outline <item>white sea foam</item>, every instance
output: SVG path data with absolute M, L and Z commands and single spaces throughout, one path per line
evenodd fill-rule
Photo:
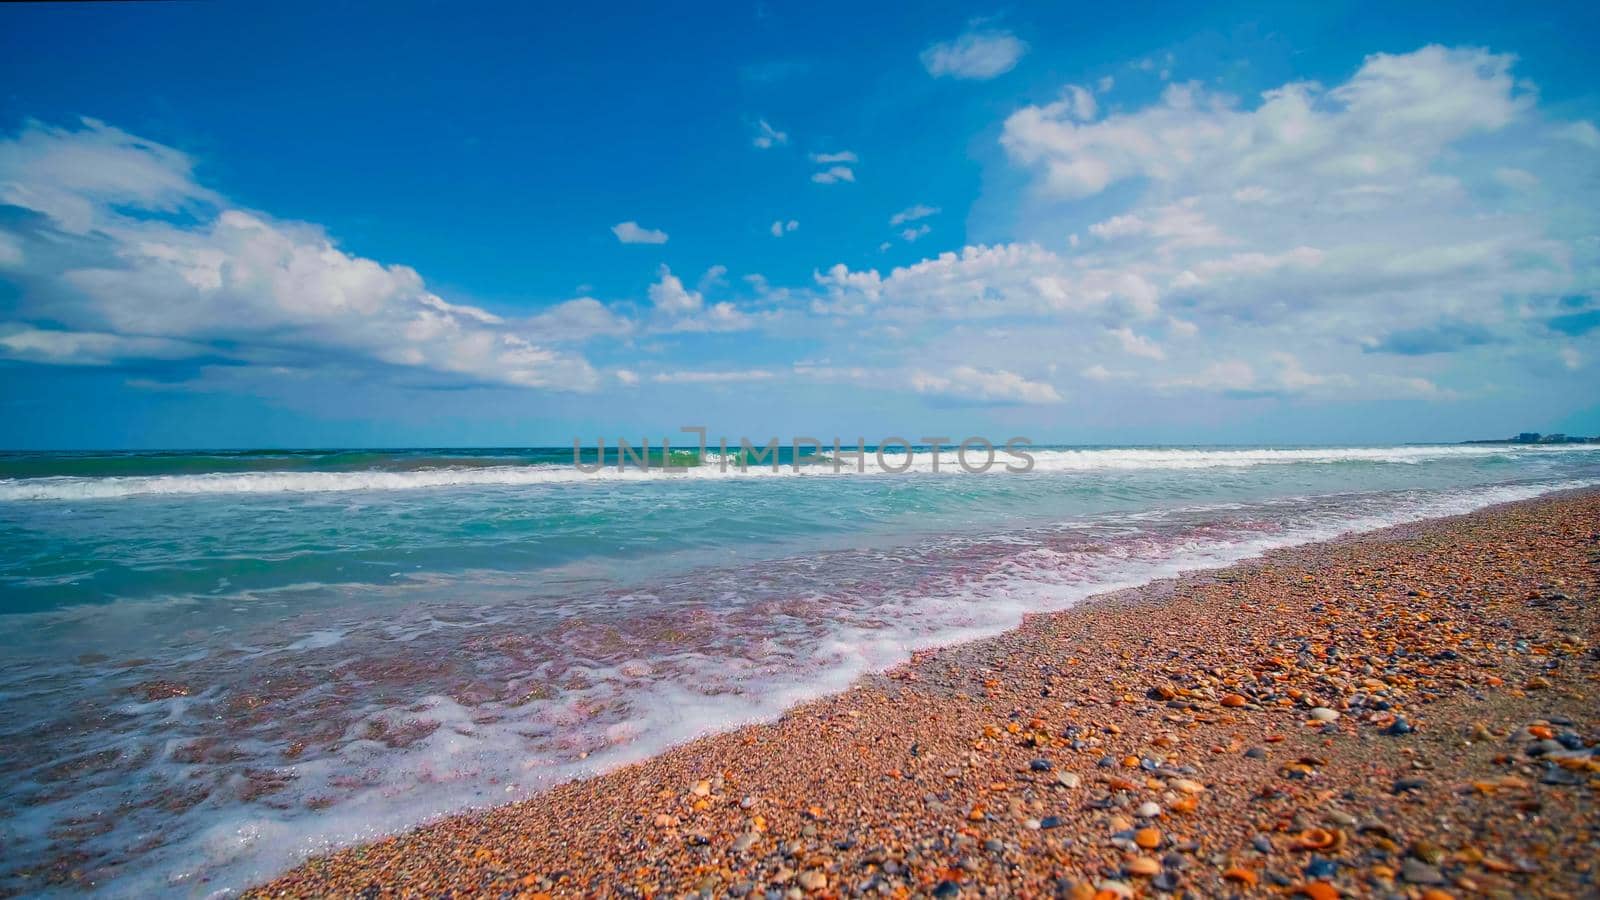
M 548 465 L 442 468 L 408 471 L 304 472 L 257 472 L 147 476 L 51 477 L 0 480 L 0 501 L 82 501 L 153 495 L 253 494 L 388 491 L 487 486 L 525 486 L 595 482 L 778 477 L 891 477 L 896 474 L 966 475 L 956 450 L 945 450 L 936 456 L 924 450 L 910 454 L 887 452 L 882 455 L 883 470 L 870 450 L 862 474 L 848 460 L 838 469 L 827 463 L 780 467 L 723 465 L 715 456 L 705 465 L 670 470 L 608 467 L 588 473 L 572 465 Z M 1360 463 L 1408 465 L 1443 460 L 1600 451 L 1600 445 L 1534 446 L 1456 445 L 1347 448 L 1170 449 L 1031 449 L 1034 473 L 1239 468 L 1267 465 Z M 984 474 L 998 475 L 1023 462 L 997 449 L 995 461 Z M 985 461 L 985 453 L 975 448 L 965 458 L 974 469 Z

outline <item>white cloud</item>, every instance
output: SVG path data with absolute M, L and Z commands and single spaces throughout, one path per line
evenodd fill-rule
M 1113 87 L 1115 83 L 1114 76 L 1107 75 L 1100 78 L 1096 85 L 1096 92 L 1103 94 L 1109 92 Z
M 844 163 L 855 163 L 859 161 L 857 155 L 849 150 L 832 153 L 810 153 L 810 158 L 814 163 L 821 164 Z
M 1097 103 L 1092 93 L 1081 86 L 1073 85 L 1068 88 L 1064 100 L 1064 110 L 1069 112 L 1075 118 L 1080 121 L 1089 121 L 1094 119 L 1098 111 Z
M 1146 337 L 1133 332 L 1130 328 L 1124 327 L 1109 330 L 1110 335 L 1115 338 L 1124 352 L 1133 355 L 1155 360 L 1162 360 L 1166 358 L 1166 354 L 1162 348 L 1153 341 Z
M 920 371 L 913 372 L 910 377 L 911 388 L 920 393 L 987 402 L 1031 404 L 1047 404 L 1063 402 L 1063 398 L 1053 386 L 1047 383 L 1032 381 L 1012 372 L 999 369 L 982 369 L 971 366 L 958 366 L 947 371 L 935 373 Z
M 1518 92 L 1510 73 L 1512 58 L 1477 49 L 1450 49 L 1432 45 L 1409 55 L 1370 55 L 1352 80 L 1328 91 L 1310 82 L 1291 83 L 1263 94 L 1259 109 L 1242 111 L 1234 98 L 1211 93 L 1196 83 L 1168 85 L 1160 105 L 1090 123 L 1076 122 L 1078 109 L 1070 98 L 1050 105 L 1024 107 L 1006 120 L 1002 143 L 1016 161 L 1042 172 L 1045 190 L 1067 198 L 1094 194 L 1123 179 L 1143 177 L 1166 182 L 1182 179 L 1238 181 L 1253 174 L 1300 174 L 1358 182 L 1378 178 L 1414 178 L 1445 145 L 1470 134 L 1504 127 L 1531 105 L 1529 96 Z
M 1123 371 L 1110 369 L 1101 364 L 1093 364 L 1081 370 L 1080 374 L 1086 378 L 1097 381 L 1107 381 L 1134 377 L 1132 372 Z
M 63 364 L 104 364 L 117 359 L 173 359 L 203 355 L 282 367 L 321 365 L 331 361 L 430 372 L 472 382 L 576 390 L 593 389 L 597 374 L 581 356 L 553 349 L 535 326 L 441 298 L 410 267 L 382 263 L 342 251 L 316 226 L 226 207 L 225 199 L 193 181 L 190 158 L 178 151 L 87 119 L 77 131 L 29 123 L 18 136 L 0 142 L 0 187 L 6 203 L 34 210 L 60 232 L 85 235 L 60 259 L 41 259 L 23 275 L 38 286 L 17 311 L 20 317 L 45 319 L 59 327 L 11 326 L 3 349 L 14 358 Z M 181 209 L 189 214 L 174 222 L 157 215 Z
M 824 184 L 830 184 L 840 182 L 855 182 L 855 177 L 852 168 L 844 166 L 835 166 L 826 170 L 815 173 L 810 177 L 813 182 Z
M 687 289 L 681 280 L 664 265 L 659 268 L 659 279 L 648 288 L 647 295 L 657 314 L 656 328 L 666 331 L 689 332 L 713 332 L 746 330 L 755 326 L 756 320 L 728 302 L 719 302 L 707 305 L 701 291 Z
M 898 226 L 906 223 L 938 214 L 941 209 L 921 204 L 916 204 L 893 215 L 888 222 L 892 226 Z
M 673 316 L 687 315 L 697 312 L 703 307 L 703 296 L 697 291 L 690 291 L 685 288 L 681 279 L 671 273 L 669 268 L 663 264 L 659 271 L 659 280 L 650 286 L 647 293 L 650 300 L 656 309 Z
M 701 384 L 733 383 L 768 380 L 776 377 L 772 371 L 761 369 L 730 371 L 677 371 L 657 373 L 651 376 L 651 380 L 658 383 L 678 383 Z
M 24 361 L 77 366 L 101 366 L 132 359 L 180 359 L 205 355 L 209 351 L 204 345 L 159 338 L 128 336 L 106 333 L 40 329 L 18 324 L 0 324 L 0 356 Z
M 528 319 L 526 323 L 529 329 L 550 341 L 582 342 L 600 336 L 617 337 L 626 336 L 634 331 L 634 324 L 594 298 L 585 297 L 571 300 L 546 308 Z
M 990 30 L 986 31 L 969 31 L 953 41 L 936 43 L 926 48 L 919 57 L 926 70 L 935 77 L 953 77 L 963 79 L 988 80 L 1012 70 L 1028 49 L 1027 44 L 1008 31 Z
M 753 146 L 760 149 L 766 149 L 787 144 L 789 139 L 788 134 L 774 128 L 764 119 L 760 119 L 758 123 L 757 133 L 752 140 Z
M 94 119 L 84 118 L 76 130 L 29 121 L 15 138 L 0 142 L 0 202 L 33 210 L 49 217 L 60 229 L 83 235 L 116 219 L 115 209 L 125 207 L 164 213 L 219 203 L 218 195 L 194 181 L 194 161 L 181 151 L 142 139 Z
M 615 369 L 613 375 L 619 383 L 628 386 L 633 386 L 638 384 L 640 379 L 637 373 L 628 369 Z
M 780 219 L 774 221 L 770 227 L 770 233 L 775 237 L 781 237 L 786 233 L 795 231 L 799 226 L 798 220 L 791 219 L 786 221 Z
M 1198 210 L 1192 200 L 1159 207 L 1146 214 L 1125 214 L 1091 225 L 1089 230 L 1094 236 L 1109 240 L 1133 236 L 1153 238 L 1166 247 L 1199 247 L 1225 245 L 1232 241 Z
M 900 232 L 901 238 L 905 241 L 912 242 L 923 236 L 927 235 L 932 231 L 931 226 L 925 224 L 905 229 Z
M 1600 129 L 1590 122 L 1586 121 L 1577 121 L 1560 126 L 1555 132 L 1557 136 L 1580 144 L 1591 149 L 1600 149 Z
M 611 229 L 621 243 L 628 244 L 665 244 L 668 240 L 668 234 L 661 230 L 643 228 L 635 221 L 627 221 L 615 225 Z

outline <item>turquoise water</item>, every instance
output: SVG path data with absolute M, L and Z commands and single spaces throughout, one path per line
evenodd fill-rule
M 271 875 L 307 853 L 383 834 L 449 811 L 522 797 L 558 780 L 603 770 L 705 732 L 760 718 L 903 659 L 916 648 L 1003 630 L 1029 611 L 1061 608 L 1095 592 L 1191 568 L 1220 565 L 1276 547 L 1600 481 L 1600 454 L 1590 447 L 1412 446 L 1375 448 L 1036 448 L 1033 472 L 970 474 L 920 451 L 907 474 L 836 472 L 824 463 L 740 472 L 711 464 L 671 471 L 580 473 L 569 449 L 77 454 L 0 454 L 0 838 L 7 848 L 0 888 L 74 891 L 91 882 L 109 895 L 223 892 Z

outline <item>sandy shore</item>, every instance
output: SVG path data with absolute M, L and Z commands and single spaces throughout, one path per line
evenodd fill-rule
M 445 820 L 390 839 L 313 860 L 254 892 L 259 896 L 464 895 L 993 896 L 1261 895 L 1450 897 L 1600 896 L 1600 756 L 1600 492 L 1508 505 L 1461 517 L 1273 553 L 1262 560 L 1096 599 L 1066 613 L 1038 616 L 997 638 L 931 652 L 840 695 L 794 709 L 780 721 L 703 739 L 608 775 L 560 787 L 526 802 Z

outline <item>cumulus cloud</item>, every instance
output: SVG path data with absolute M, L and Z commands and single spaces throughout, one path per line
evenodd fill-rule
M 771 225 L 769 230 L 773 237 L 781 237 L 785 234 L 795 231 L 799 226 L 798 221 L 792 219 L 785 221 L 780 219 L 774 221 Z
M 1042 173 L 1045 190 L 1066 197 L 1092 195 L 1121 180 L 1138 177 L 1170 182 L 1182 179 L 1244 181 L 1252 176 L 1279 177 L 1302 173 L 1356 183 L 1374 179 L 1401 180 L 1419 175 L 1444 146 L 1466 136 L 1505 127 L 1530 106 L 1533 98 L 1510 76 L 1512 57 L 1478 49 L 1431 46 L 1407 55 L 1373 54 L 1346 84 L 1327 90 L 1312 82 L 1294 82 L 1264 93 L 1259 108 L 1243 110 L 1235 98 L 1210 92 L 1197 83 L 1169 85 L 1159 105 L 1089 123 L 1077 121 L 1078 106 L 1070 98 L 1045 106 L 1029 106 L 1013 114 L 1005 123 L 1002 143 L 1015 160 Z
M 1001 140 L 1012 163 L 1033 177 L 1031 189 L 1048 200 L 1096 195 L 1100 221 L 1073 220 L 1074 205 L 1060 204 L 1062 224 L 1047 216 L 1029 223 L 1038 239 L 963 248 L 886 271 L 837 265 L 814 273 L 813 313 L 913 325 L 930 321 L 1017 320 L 993 362 L 1044 364 L 1076 353 L 1084 377 L 1160 391 L 1205 390 L 1231 396 L 1460 396 L 1437 378 L 1483 379 L 1488 368 L 1544 365 L 1560 351 L 1539 341 L 1600 338 L 1600 313 L 1582 299 L 1596 292 L 1600 256 L 1582 129 L 1543 121 L 1535 88 L 1513 74 L 1513 58 L 1481 49 L 1425 47 L 1414 53 L 1369 56 L 1348 80 L 1327 86 L 1293 81 L 1266 91 L 1252 104 L 1192 84 L 1168 85 L 1156 101 L 1103 115 L 1069 85 L 1054 103 L 1020 109 L 1005 122 Z M 945 349 L 982 347 L 989 336 L 955 329 Z M 1409 378 L 1437 384 L 1435 392 L 1395 388 Z
M 662 230 L 642 228 L 636 221 L 625 221 L 612 227 L 612 231 L 620 242 L 626 244 L 665 244 L 668 240 L 668 234 Z
M 659 270 L 657 281 L 648 288 L 647 295 L 656 313 L 655 327 L 665 331 L 700 332 L 740 331 L 755 327 L 755 319 L 727 301 L 707 304 L 701 291 L 687 289 L 680 278 L 664 265 Z
M 429 290 L 420 274 L 406 266 L 382 263 L 340 250 L 318 227 L 230 207 L 223 197 L 195 182 L 193 161 L 183 152 L 86 119 L 75 129 L 28 123 L 17 136 L 0 142 L 0 193 L 6 204 L 36 213 L 24 233 L 57 249 L 19 275 L 26 288 L 0 350 L 13 358 L 45 363 L 102 365 L 121 360 L 166 360 L 204 356 L 237 364 L 316 365 L 334 362 L 423 371 L 477 383 L 580 390 L 594 388 L 596 373 L 581 356 L 555 349 L 536 328 L 471 305 L 450 302 Z
M 967 31 L 954 40 L 936 43 L 924 49 L 920 57 L 923 66 L 933 77 L 952 77 L 961 79 L 982 80 L 992 79 L 1013 69 L 1028 49 L 1027 44 L 1008 31 L 1000 30 Z

